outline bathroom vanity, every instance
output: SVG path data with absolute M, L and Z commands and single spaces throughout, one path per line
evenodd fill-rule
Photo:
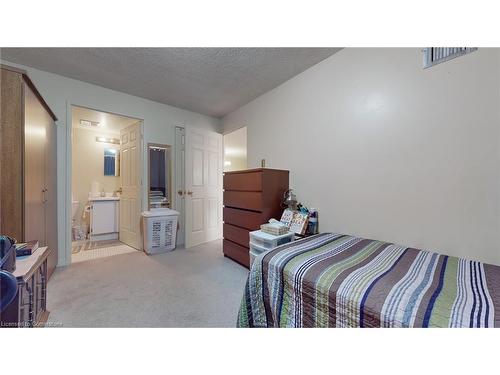
M 119 197 L 94 197 L 89 199 L 90 205 L 90 240 L 94 241 L 119 239 Z

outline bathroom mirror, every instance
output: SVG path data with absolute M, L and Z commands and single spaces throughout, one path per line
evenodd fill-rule
M 115 149 L 113 149 L 107 148 L 109 149 L 104 149 L 104 176 L 119 176 L 119 150 Z
M 149 174 L 149 209 L 154 208 L 171 208 L 171 146 L 168 145 L 148 143 L 148 150 Z

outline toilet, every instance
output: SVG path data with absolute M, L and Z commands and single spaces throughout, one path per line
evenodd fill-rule
M 77 223 L 77 215 L 79 207 L 79 201 L 73 200 L 72 201 L 72 240 L 75 241 L 85 240 L 86 236 L 86 235 L 82 226 L 78 221 Z
M 74 200 L 72 202 L 72 224 L 75 224 L 76 222 L 76 215 L 78 211 L 79 203 L 78 201 Z

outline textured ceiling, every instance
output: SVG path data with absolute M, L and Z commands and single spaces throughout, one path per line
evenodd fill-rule
M 138 96 L 215 117 L 221 117 L 247 103 L 335 53 L 340 48 L 1 48 L 0 55 L 2 59 Z

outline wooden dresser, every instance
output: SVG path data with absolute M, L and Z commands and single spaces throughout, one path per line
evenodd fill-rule
M 224 195 L 223 201 L 224 205 L 223 212 L 223 249 L 224 255 L 249 268 L 249 232 L 260 229 L 260 225 L 272 218 L 280 219 L 283 210 L 281 206 L 284 192 L 289 188 L 289 171 L 263 168 L 230 172 L 225 172 L 223 181 Z

